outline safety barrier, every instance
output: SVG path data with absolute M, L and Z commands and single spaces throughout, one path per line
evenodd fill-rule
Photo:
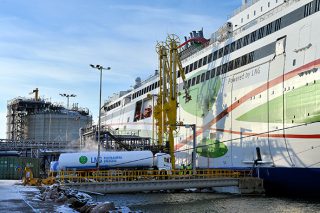
M 56 178 L 60 181 L 61 184 L 68 183 L 78 183 L 101 182 L 111 182 L 134 181 L 164 180 L 185 179 L 199 179 L 222 178 L 236 178 L 247 177 L 251 176 L 251 170 L 233 170 L 211 169 L 204 169 L 202 170 L 196 170 L 196 174 L 193 174 L 193 170 L 173 170 L 169 171 L 149 170 L 114 170 L 92 171 L 62 171 L 58 173 Z

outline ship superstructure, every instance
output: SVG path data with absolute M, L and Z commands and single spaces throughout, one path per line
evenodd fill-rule
M 178 74 L 180 97 L 178 112 L 179 121 L 197 125 L 197 168 L 256 168 L 257 174 L 262 177 L 271 188 L 275 186 L 286 189 L 307 190 L 314 192 L 320 189 L 320 185 L 315 183 L 320 174 L 320 136 L 319 132 L 320 110 L 320 77 L 319 73 L 320 59 L 320 31 L 317 26 L 320 19 L 320 0 L 255 0 L 244 1 L 242 5 L 217 32 L 213 33 L 210 39 L 204 39 L 202 31 L 193 31 L 180 47 L 180 54 L 192 100 L 186 103 L 182 100 L 184 93 L 181 79 Z M 159 139 L 154 135 L 152 113 L 158 92 L 159 80 L 157 73 L 149 79 L 136 85 L 134 89 L 106 103 L 103 124 L 123 130 L 141 130 L 140 134 L 151 137 L 155 142 Z M 176 164 L 191 162 L 192 140 L 189 132 L 183 130 L 177 132 L 175 136 Z

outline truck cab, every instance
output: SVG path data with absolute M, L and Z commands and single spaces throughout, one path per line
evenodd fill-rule
M 161 170 L 165 170 L 167 171 L 172 170 L 171 157 L 169 154 L 165 153 L 156 153 L 154 157 L 154 165 L 157 169 L 161 171 Z

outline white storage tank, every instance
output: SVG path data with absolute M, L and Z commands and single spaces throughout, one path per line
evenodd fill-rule
M 119 152 L 100 152 L 100 169 L 113 168 L 153 168 L 153 155 L 151 151 L 123 151 Z M 62 153 L 59 158 L 59 170 L 66 170 L 75 169 L 79 170 L 90 169 L 95 169 L 97 160 L 97 152 L 79 152 L 77 153 Z

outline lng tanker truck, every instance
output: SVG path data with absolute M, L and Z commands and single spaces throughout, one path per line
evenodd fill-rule
M 156 153 L 155 155 L 150 151 L 122 151 L 112 152 L 100 152 L 99 165 L 100 169 L 140 169 L 153 168 L 159 170 L 172 170 L 170 155 L 165 153 Z M 67 170 L 89 170 L 96 169 L 97 159 L 97 152 L 78 152 L 76 153 L 62 153 L 59 158 L 57 162 L 55 161 L 51 162 L 50 170 L 56 171 Z

